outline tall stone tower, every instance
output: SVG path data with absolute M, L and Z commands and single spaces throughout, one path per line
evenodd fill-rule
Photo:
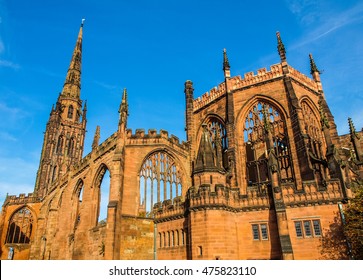
M 59 95 L 55 107 L 52 107 L 49 119 L 46 128 L 38 172 L 35 187 L 35 193 L 42 198 L 46 195 L 51 185 L 69 170 L 70 166 L 82 159 L 83 150 L 86 127 L 86 103 L 82 109 L 82 100 L 80 99 L 81 81 L 82 38 L 83 26 L 83 21 L 82 21 L 77 40 L 62 91 Z

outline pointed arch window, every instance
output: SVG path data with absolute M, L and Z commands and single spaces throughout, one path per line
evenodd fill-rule
M 74 137 L 72 137 L 69 139 L 68 148 L 68 156 L 72 157 L 73 156 L 75 143 Z
M 257 101 L 252 104 L 245 118 L 244 127 L 244 138 L 246 153 L 246 172 L 248 184 L 250 186 L 256 186 L 260 187 L 270 182 L 268 171 L 268 158 L 266 130 L 265 125 L 269 125 L 272 136 L 275 154 L 277 156 L 279 172 L 279 178 L 281 182 L 288 182 L 293 180 L 289 143 L 287 133 L 285 121 L 280 111 L 272 105 L 263 101 Z
M 67 117 L 68 119 L 72 119 L 73 117 L 74 112 L 74 108 L 71 104 L 68 108 L 68 112 Z
M 154 204 L 165 200 L 174 198 L 182 195 L 182 176 L 180 168 L 177 165 L 174 159 L 170 155 L 163 151 L 159 151 L 152 154 L 145 160 L 139 173 L 140 185 L 140 212 L 151 213 Z
M 320 182 L 324 181 L 327 175 L 324 165 L 325 161 L 324 153 L 322 152 L 326 150 L 325 140 L 322 134 L 322 131 L 320 121 L 317 116 L 309 105 L 306 101 L 302 101 L 301 104 L 302 109 L 304 118 L 305 128 L 307 134 L 309 139 L 308 146 L 310 161 L 311 162 L 316 175 L 318 176 L 318 181 Z
M 110 189 L 111 175 L 109 170 L 106 165 L 102 164 L 100 168 L 95 182 L 96 184 L 96 196 L 98 200 L 97 211 L 97 224 L 104 223 L 106 223 L 107 219 L 107 208 L 109 200 Z
M 222 163 L 224 168 L 228 168 L 228 161 L 226 157 L 226 153 L 225 153 L 228 148 L 228 141 L 227 134 L 225 126 L 222 121 L 218 118 L 214 116 L 210 116 L 205 122 L 207 129 L 209 132 L 210 136 L 210 140 L 212 144 L 214 151 L 216 161 L 218 161 Z
M 30 243 L 30 241 L 33 229 L 33 224 L 34 220 L 31 211 L 26 207 L 24 207 L 15 212 L 12 217 L 9 224 L 6 240 L 6 243 L 19 244 L 26 244 Z
M 58 139 L 56 151 L 56 153 L 61 154 L 63 149 L 64 138 L 63 135 L 60 135 Z

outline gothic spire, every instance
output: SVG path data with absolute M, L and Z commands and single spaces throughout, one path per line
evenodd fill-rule
M 278 32 L 276 32 L 278 45 L 277 47 L 279 55 L 280 55 L 281 61 L 286 61 L 286 51 L 284 45 L 280 36 L 280 32 L 276 31 Z
M 61 92 L 62 97 L 71 97 L 79 99 L 80 95 L 81 83 L 81 71 L 82 49 L 82 42 L 83 30 L 84 18 L 81 24 L 76 43 L 68 70 L 63 88 L 62 93 Z
M 230 65 L 228 59 L 227 53 L 225 48 L 224 47 L 223 54 L 223 69 L 225 78 L 229 78 L 230 76 Z

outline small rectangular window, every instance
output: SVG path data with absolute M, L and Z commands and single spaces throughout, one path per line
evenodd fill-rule
M 310 221 L 304 221 L 304 225 L 305 235 L 307 237 L 311 237 L 312 235 L 311 229 L 311 225 Z
M 300 220 L 299 222 L 298 220 L 296 223 L 295 221 L 295 228 L 297 237 L 303 237 L 302 229 L 301 224 Z
M 321 229 L 319 220 L 313 220 L 313 224 L 314 234 L 316 236 L 321 236 Z
M 261 229 L 261 232 L 262 240 L 268 240 L 268 231 L 267 224 L 262 224 L 260 225 Z
M 259 230 L 259 226 L 257 224 L 253 224 L 252 227 L 253 236 L 253 240 L 260 240 Z

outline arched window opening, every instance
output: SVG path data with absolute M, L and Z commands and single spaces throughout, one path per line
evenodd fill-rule
M 72 119 L 73 117 L 74 108 L 71 104 L 68 108 L 68 116 L 67 114 L 68 119 Z
M 72 137 L 69 139 L 68 148 L 68 156 L 72 157 L 73 156 L 75 143 L 74 137 Z
M 32 214 L 30 210 L 26 207 L 24 207 L 14 213 L 10 221 L 6 240 L 6 243 L 19 244 L 26 244 L 30 243 L 31 236 L 33 228 L 33 222 L 34 222 Z
M 270 181 L 268 169 L 267 132 L 267 126 L 271 133 L 274 147 L 274 151 L 278 160 L 279 174 L 279 178 L 282 183 L 289 182 L 293 180 L 290 152 L 285 121 L 278 109 L 268 103 L 260 101 L 256 101 L 251 107 L 245 118 L 244 127 L 244 138 L 246 153 L 247 182 L 250 187 L 258 187 L 258 189 L 263 189 Z
M 97 177 L 96 185 L 97 185 L 96 191 L 98 195 L 98 214 L 97 223 L 99 224 L 106 223 L 107 221 L 107 211 L 109 199 L 110 183 L 110 173 L 106 166 L 103 166 Z
M 310 161 L 312 165 L 315 174 L 319 183 L 323 183 L 326 179 L 327 173 L 326 175 L 325 159 L 324 152 L 326 149 L 325 139 L 324 138 L 321 131 L 321 126 L 320 122 L 310 106 L 308 104 L 306 101 L 302 101 L 301 104 L 302 109 L 304 118 L 305 128 L 306 132 L 308 136 L 308 150 Z
M 228 160 L 226 157 L 227 154 L 225 152 L 228 148 L 228 141 L 226 129 L 224 125 L 218 118 L 214 117 L 210 117 L 206 120 L 205 124 L 207 125 L 207 130 L 209 131 L 211 144 L 214 150 L 216 160 L 221 162 L 224 168 L 228 168 Z
M 169 199 L 174 199 L 174 198 L 182 195 L 182 182 L 181 171 L 176 164 L 174 159 L 168 154 L 162 151 L 159 151 L 152 154 L 145 160 L 139 173 L 140 191 L 140 212 L 146 214 L 146 216 L 151 216 L 154 204 Z
M 57 154 L 61 154 L 63 149 L 63 145 L 64 139 L 63 135 L 60 135 L 58 139 L 56 151 Z
M 52 175 L 51 182 L 54 182 L 57 178 L 57 166 L 54 166 L 52 171 Z

